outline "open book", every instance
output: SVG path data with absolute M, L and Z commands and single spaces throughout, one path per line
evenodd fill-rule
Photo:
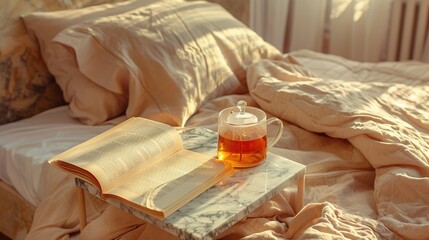
M 184 149 L 180 135 L 174 128 L 168 125 L 139 117 L 134 117 L 54 157 L 49 163 L 78 177 L 90 183 L 99 189 L 102 198 L 113 198 L 158 218 L 163 219 L 200 194 L 234 172 L 230 165 L 225 164 L 214 157 Z

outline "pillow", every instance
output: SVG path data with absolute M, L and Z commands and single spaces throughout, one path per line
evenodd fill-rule
M 65 104 L 60 89 L 46 68 L 38 51 L 36 46 L 24 35 L 19 37 L 11 38 L 7 41 L 4 40 L 10 37 L 0 37 L 1 41 L 0 52 L 0 124 L 8 123 L 32 116 L 45 110 L 61 105 Z
M 88 20 L 67 28 L 54 37 L 48 46 L 52 52 L 45 57 L 52 60 L 48 66 L 71 101 L 77 101 L 81 104 L 88 105 L 85 111 L 78 112 L 80 116 L 85 116 L 87 123 L 101 123 L 106 117 L 94 119 L 95 114 L 90 114 L 89 110 L 96 107 L 99 109 L 103 105 L 95 106 L 91 100 L 91 91 L 81 95 L 82 83 L 103 89 L 94 94 L 95 98 L 122 106 L 126 102 L 126 117 L 141 116 L 176 126 L 183 126 L 191 115 L 195 113 L 201 105 L 209 100 L 220 96 L 247 92 L 246 79 L 246 67 L 261 58 L 271 58 L 280 54 L 276 49 L 218 5 L 202 1 L 190 2 L 175 0 L 177 1 L 158 1 L 131 9 L 125 12 Z M 79 74 L 69 74 L 69 69 L 75 69 Z M 106 99 L 102 91 L 108 92 L 111 96 Z M 75 81 L 75 76 L 80 76 L 82 81 Z M 70 108 L 76 114 L 76 109 Z
M 86 124 L 92 125 L 104 122 L 107 119 L 113 118 L 124 113 L 126 108 L 126 97 L 119 94 L 112 93 L 102 88 L 87 80 L 86 76 L 82 74 L 73 62 L 73 57 L 70 52 L 64 51 L 57 53 L 53 53 L 51 42 L 54 36 L 66 28 L 75 24 L 96 19 L 105 16 L 115 15 L 121 13 L 149 4 L 157 0 L 136 1 L 121 2 L 125 0 L 100 0 L 91 2 L 97 4 L 109 2 L 119 2 L 92 6 L 80 9 L 73 9 L 50 12 L 35 12 L 21 16 L 29 34 L 38 41 L 43 59 L 47 66 L 49 72 L 53 74 L 57 83 L 60 87 L 63 93 L 63 97 L 69 105 L 71 116 L 78 119 Z M 88 96 L 97 96 L 89 99 Z M 60 67 L 52 67 L 55 65 Z M 58 56 L 64 56 L 63 58 Z
M 11 122 L 32 116 L 40 112 L 53 107 L 64 104 L 60 89 L 47 69 L 42 60 L 37 44 L 29 38 L 24 26 L 18 16 L 23 13 L 34 11 L 36 4 L 39 9 L 43 9 L 46 5 L 34 3 L 38 1 L 2 1 L 1 5 L 0 24 L 0 124 Z

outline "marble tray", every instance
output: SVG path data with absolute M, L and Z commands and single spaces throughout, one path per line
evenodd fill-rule
M 300 209 L 303 203 L 303 199 L 305 166 L 269 152 L 266 161 L 262 164 L 256 167 L 240 169 L 235 169 L 234 174 L 225 180 L 220 182 L 194 199 L 165 219 L 161 220 L 117 201 L 108 199 L 107 202 L 124 210 L 165 230 L 183 239 L 211 239 L 217 236 L 287 187 L 293 187 L 297 188 L 297 193 L 296 208 Z M 217 133 L 204 128 L 197 128 L 195 129 L 187 130 L 181 133 L 185 148 L 199 152 L 215 156 L 217 144 Z M 88 192 L 100 197 L 98 190 L 93 186 L 86 182 L 80 179 L 76 179 L 76 185 L 84 189 Z

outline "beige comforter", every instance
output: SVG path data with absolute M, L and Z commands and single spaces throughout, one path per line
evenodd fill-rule
M 304 51 L 300 51 L 276 60 L 262 60 L 250 66 L 247 72 L 249 94 L 224 96 L 213 100 L 206 104 L 188 121 L 187 126 L 205 126 L 216 130 L 216 117 L 219 110 L 235 104 L 240 98 L 246 100 L 249 105 L 258 106 L 267 112 L 284 120 L 285 128 L 282 138 L 271 151 L 306 165 L 307 171 L 304 209 L 297 213 L 293 211 L 294 193 L 285 191 L 275 197 L 228 230 L 220 237 L 226 239 L 306 239 L 310 238 L 323 239 L 349 238 L 354 239 L 429 239 L 429 69 L 427 65 L 416 63 L 398 63 L 362 64 L 327 55 Z M 157 228 L 87 195 L 89 224 L 80 235 L 75 190 L 72 179 L 52 168 L 44 178 L 52 193 L 46 197 L 38 207 L 28 239 L 67 239 L 79 236 L 83 239 L 154 239 L 175 239 L 171 235 Z M 63 179 L 54 183 L 48 179 Z

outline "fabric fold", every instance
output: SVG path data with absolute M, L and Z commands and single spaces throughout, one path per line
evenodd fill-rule
M 427 234 L 427 225 L 422 223 L 429 222 L 429 195 L 420 193 L 429 193 L 429 127 L 428 123 L 429 114 L 421 109 L 429 109 L 429 89 L 424 81 L 416 82 L 412 77 L 412 73 L 402 72 L 402 83 L 390 82 L 387 74 L 383 77 L 383 70 L 375 64 L 366 67 L 372 70 L 365 73 L 370 79 L 372 74 L 378 76 L 378 81 L 368 82 L 357 79 L 337 79 L 316 77 L 302 70 L 304 67 L 286 59 L 286 61 L 260 60 L 249 68 L 247 78 L 250 94 L 263 109 L 282 119 L 289 121 L 310 131 L 322 133 L 334 138 L 346 139 L 361 152 L 376 171 L 376 178 L 374 182 L 374 196 L 380 221 L 400 236 L 411 236 L 415 239 L 424 239 Z M 407 89 L 408 95 L 401 95 L 392 89 Z M 428 73 L 420 79 L 429 79 Z M 400 109 L 399 115 L 395 109 Z M 412 119 L 419 119 L 418 123 Z

